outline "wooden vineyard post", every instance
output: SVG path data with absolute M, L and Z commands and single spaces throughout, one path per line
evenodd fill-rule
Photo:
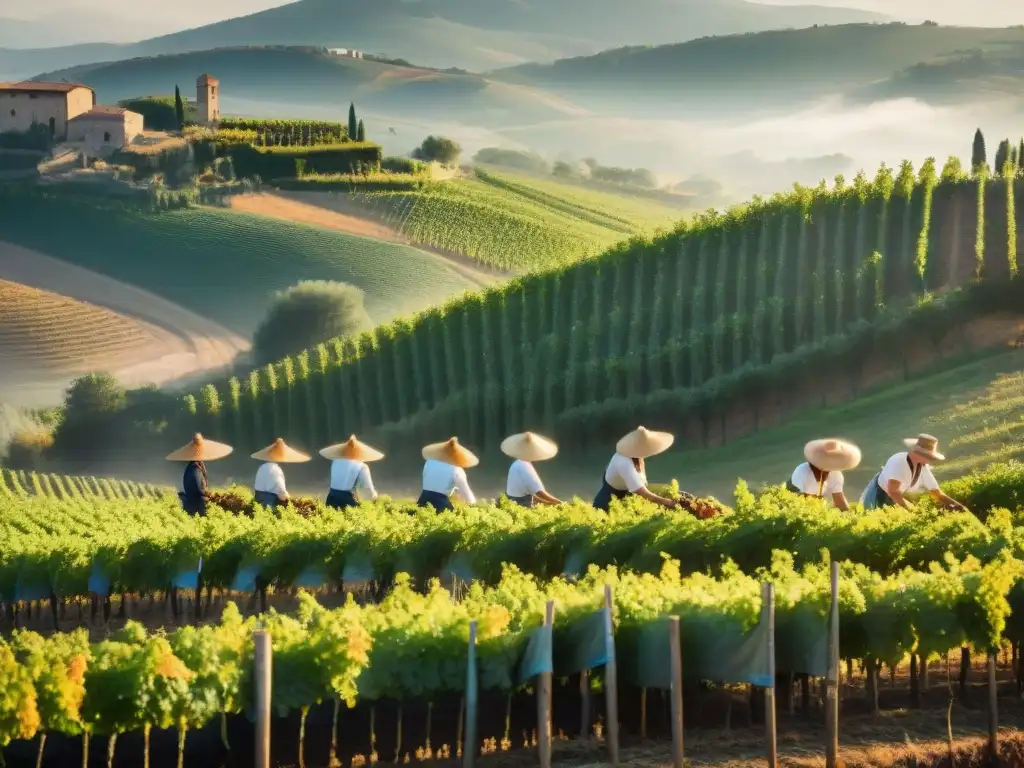
M 765 689 L 765 722 L 767 746 L 768 768 L 777 768 L 777 735 L 775 689 L 776 674 L 775 659 L 774 614 L 774 584 L 767 583 L 762 585 L 762 593 L 763 603 L 767 610 L 768 635 L 767 644 L 769 685 Z
M 539 674 L 537 688 L 537 703 L 538 719 L 537 728 L 539 759 L 541 768 L 551 768 L 552 758 L 552 728 L 551 713 L 552 691 L 552 671 L 544 671 Z M 553 627 L 554 611 L 554 602 L 548 600 L 545 611 L 545 627 Z
M 478 747 L 477 740 L 478 680 L 477 674 L 476 649 L 477 621 L 471 621 L 469 627 L 469 634 L 466 691 L 465 696 L 466 705 L 465 714 L 465 741 L 463 747 L 463 768 L 473 768 Z
M 838 683 L 839 669 L 839 563 L 833 559 L 831 566 L 831 598 L 828 635 L 828 652 L 826 682 L 826 768 L 837 768 L 838 760 L 839 687 Z
M 580 731 L 580 738 L 585 739 L 589 738 L 590 732 L 590 716 L 591 712 L 590 699 L 590 687 L 589 670 L 584 669 L 580 673 L 580 687 L 581 705 L 580 718 L 581 722 Z
M 617 767 L 619 759 L 619 733 L 617 683 L 617 671 L 615 655 L 614 632 L 612 610 L 612 590 L 610 585 L 605 585 L 605 606 L 606 616 L 605 621 L 606 649 L 605 682 L 607 730 L 609 751 L 612 765 Z
M 682 667 L 679 617 L 673 615 L 669 620 L 669 643 L 671 658 L 671 702 L 672 734 L 673 744 L 672 751 L 674 768 L 684 768 L 683 715 L 682 676 Z
M 988 741 L 989 759 L 993 765 L 997 764 L 999 751 L 998 742 L 998 716 L 996 666 L 997 659 L 995 649 L 989 651 L 987 668 L 988 674 Z
M 268 632 L 262 629 L 254 632 L 255 654 L 254 652 L 256 720 L 255 768 L 270 768 L 271 752 L 271 693 L 272 671 L 272 649 L 271 638 Z

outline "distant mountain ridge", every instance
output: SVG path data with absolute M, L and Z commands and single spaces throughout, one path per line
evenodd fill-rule
M 815 6 L 771 6 L 740 0 L 635 0 L 629 4 L 606 0 L 369 0 L 302 0 L 268 10 L 127 45 L 74 46 L 75 50 L 64 48 L 27 50 L 0 50 L 0 74 L 37 72 L 102 61 L 241 45 L 322 45 L 353 48 L 404 58 L 427 66 L 458 67 L 476 72 L 529 61 L 542 61 L 597 52 L 612 46 L 673 43 L 706 36 L 825 24 L 884 21 L 886 17 L 872 12 Z

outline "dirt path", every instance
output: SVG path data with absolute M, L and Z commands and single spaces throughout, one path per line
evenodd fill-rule
M 231 196 L 230 201 L 231 210 L 340 231 L 346 233 L 410 246 L 422 251 L 433 254 L 444 261 L 445 265 L 479 288 L 486 288 L 504 276 L 487 272 L 467 258 L 430 248 L 414 242 L 385 223 L 371 219 L 369 215 L 350 202 L 347 195 L 321 192 L 275 192 Z
M 32 250 L 0 241 L 0 278 L 93 304 L 141 321 L 160 330 L 156 340 L 143 357 L 123 364 L 113 372 L 127 387 L 149 383 L 162 384 L 197 372 L 229 366 L 237 354 L 249 350 L 248 341 L 218 324 L 144 290 Z M 67 382 L 52 382 L 59 389 Z

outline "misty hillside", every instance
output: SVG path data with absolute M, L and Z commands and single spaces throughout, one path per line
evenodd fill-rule
M 868 85 L 894 77 L 908 68 L 923 67 L 938 59 L 993 54 L 1024 45 L 1024 28 L 976 28 L 896 24 L 857 24 L 713 37 L 673 45 L 618 48 L 590 56 L 565 59 L 549 64 L 532 63 L 494 71 L 491 76 L 505 81 L 547 88 L 572 97 L 587 93 L 597 99 L 619 89 L 638 98 L 646 94 L 662 98 L 668 94 L 708 100 L 740 95 L 769 102 L 784 96 L 791 98 L 814 97 L 857 90 L 869 95 Z
M 417 0 L 302 0 L 265 11 L 125 46 L 107 46 L 103 52 L 77 51 L 0 51 L 0 72 L 36 72 L 96 61 L 242 45 L 320 45 L 357 48 L 443 68 L 453 66 L 480 71 L 513 64 L 587 54 L 618 45 L 671 43 L 711 35 L 803 26 L 880 20 L 885 17 L 864 11 L 812 6 L 771 6 L 739 0 L 639 0 L 627 4 L 609 0 Z
M 482 125 L 557 119 L 578 111 L 556 99 L 523 86 L 491 82 L 475 74 L 444 72 L 367 60 L 356 60 L 337 57 L 312 48 L 254 47 L 193 52 L 82 66 L 40 74 L 37 79 L 85 82 L 95 89 L 100 103 L 110 103 L 145 94 L 173 94 L 176 84 L 190 97 L 197 74 L 209 71 L 221 81 L 222 109 L 230 115 L 238 101 L 295 105 L 296 113 L 306 114 L 312 108 L 331 110 L 332 104 L 340 117 L 354 100 L 361 108 L 415 115 L 422 118 L 457 119 Z

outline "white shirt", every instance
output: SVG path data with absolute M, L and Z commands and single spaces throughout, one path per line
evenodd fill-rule
M 892 456 L 886 463 L 881 471 L 878 480 L 879 487 L 886 492 L 889 480 L 898 480 L 900 487 L 901 493 L 913 493 L 917 492 L 939 490 L 939 486 L 929 466 L 923 464 L 917 481 L 911 486 L 913 474 L 908 462 L 908 452 L 902 452 Z
M 256 474 L 254 485 L 254 490 L 258 492 L 266 492 L 281 496 L 287 494 L 284 472 L 278 464 L 272 462 L 268 462 L 261 465 Z
M 604 475 L 605 481 L 614 489 L 620 491 L 628 491 L 633 493 L 647 486 L 646 474 L 637 470 L 634 466 L 631 458 L 616 453 L 611 460 Z
M 809 463 L 805 462 L 798 466 L 794 471 L 791 477 L 791 483 L 802 492 L 814 496 L 819 496 L 819 482 L 815 477 Z M 822 494 L 838 494 L 843 493 L 844 485 L 844 477 L 841 471 L 833 471 L 828 474 L 822 489 Z
M 521 460 L 517 460 L 512 463 L 509 470 L 506 489 L 506 495 L 512 498 L 521 498 L 535 495 L 540 492 L 544 491 L 544 486 L 532 463 Z
M 330 478 L 330 488 L 335 490 L 351 492 L 357 490 L 364 493 L 374 501 L 377 497 L 377 493 L 373 484 L 369 469 L 364 462 L 344 459 L 332 460 Z
M 464 469 L 435 460 L 426 460 L 422 475 L 422 489 L 449 496 L 457 490 L 460 498 L 471 505 L 476 502 L 476 498 L 469 486 L 467 477 Z

